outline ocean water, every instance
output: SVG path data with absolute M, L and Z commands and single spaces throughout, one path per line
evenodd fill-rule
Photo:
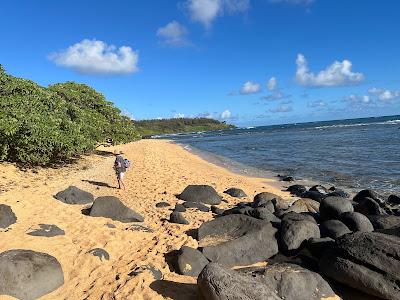
M 210 132 L 160 136 L 184 145 L 189 149 L 200 152 L 216 162 L 220 162 L 228 167 L 247 172 L 253 175 L 277 174 L 294 176 L 296 179 L 310 181 L 343 188 L 351 192 L 355 192 L 365 188 L 371 188 L 387 195 L 392 193 L 400 194 L 400 116 L 383 117 L 317 122 L 244 128 Z

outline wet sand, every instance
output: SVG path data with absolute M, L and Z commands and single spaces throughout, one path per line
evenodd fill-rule
M 97 153 L 83 158 L 71 165 L 56 169 L 42 169 L 22 171 L 12 164 L 4 163 L 0 164 L 0 203 L 11 206 L 18 219 L 7 231 L 1 230 L 0 252 L 12 249 L 28 249 L 47 253 L 57 258 L 63 268 L 65 280 L 64 286 L 40 299 L 196 299 L 196 279 L 174 273 L 168 264 L 173 251 L 185 245 L 197 248 L 197 241 L 189 235 L 204 222 L 212 218 L 212 212 L 200 212 L 194 209 L 189 209 L 183 214 L 190 224 L 184 225 L 172 224 L 167 221 L 172 208 L 180 201 L 174 196 L 180 193 L 188 184 L 210 184 L 228 201 L 219 206 L 225 208 L 242 201 L 251 201 L 256 193 L 268 191 L 289 199 L 291 195 L 281 191 L 280 185 L 273 179 L 249 177 L 235 173 L 209 162 L 173 143 L 162 140 L 143 140 L 117 147 L 100 148 Z M 145 221 L 137 224 L 150 228 L 153 232 L 129 229 L 130 225 L 104 218 L 95 218 L 83 215 L 81 210 L 87 206 L 77 205 L 68 205 L 54 199 L 53 195 L 71 185 L 76 186 L 92 193 L 96 196 L 117 196 L 128 206 L 145 217 Z M 112 169 L 114 158 L 111 154 L 115 149 L 122 150 L 125 157 L 131 160 L 132 165 L 126 174 L 125 181 L 128 188 L 124 191 L 116 189 L 115 175 Z M 38 224 L 54 224 L 65 231 L 65 235 L 47 238 L 32 236 L 25 234 L 33 229 L 38 228 Z M 221 193 L 229 187 L 241 187 L 249 197 L 239 200 Z M 94 248 L 104 248 L 110 255 L 110 259 L 103 261 L 87 252 Z M 146 270 L 136 275 L 137 270 L 146 269 L 147 265 L 160 270 L 163 276 L 163 280 L 155 280 L 150 271 Z M 172 204 L 166 208 L 156 208 L 155 204 L 162 201 Z M 1 295 L 0 299 L 13 299 Z M 111 228 L 106 224 L 113 224 L 116 228 Z

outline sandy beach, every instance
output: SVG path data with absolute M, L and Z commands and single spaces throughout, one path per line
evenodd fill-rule
M 190 230 L 196 228 L 205 221 L 212 218 L 212 212 L 200 212 L 194 209 L 189 209 L 183 214 L 190 224 L 184 225 L 172 224 L 167 221 L 170 211 L 179 200 L 175 196 L 190 184 L 210 184 L 228 201 L 221 204 L 222 209 L 239 201 L 222 193 L 229 187 L 240 187 L 249 195 L 241 201 L 251 201 L 256 193 L 268 191 L 289 199 L 291 195 L 281 191 L 277 182 L 272 179 L 248 177 L 233 173 L 219 166 L 213 165 L 176 144 L 162 140 L 143 140 L 117 147 L 100 148 L 97 153 L 83 158 L 71 165 L 56 169 L 20 170 L 13 164 L 4 163 L 0 165 L 0 203 L 11 206 L 18 219 L 8 230 L 1 233 L 0 252 L 12 249 L 27 249 L 47 253 L 55 257 L 61 263 L 65 279 L 65 285 L 40 299 L 192 299 L 197 297 L 196 292 L 195 278 L 178 275 L 171 270 L 168 264 L 168 254 L 184 245 L 197 248 L 197 241 L 190 236 Z M 110 219 L 85 216 L 81 211 L 86 206 L 78 205 L 68 205 L 54 199 L 53 195 L 71 185 L 76 186 L 97 196 L 117 196 L 128 206 L 145 217 L 144 223 L 139 223 L 152 231 L 131 229 L 129 224 L 117 222 Z M 125 156 L 131 160 L 132 164 L 126 175 L 127 190 L 123 191 L 116 189 L 115 175 L 112 169 L 114 158 L 111 154 L 114 149 L 122 150 Z M 65 231 L 65 235 L 53 237 L 39 237 L 27 235 L 27 232 L 37 228 L 39 224 L 54 224 Z M 104 248 L 111 257 L 103 261 L 87 252 L 94 248 Z M 161 270 L 163 280 L 155 280 L 148 267 Z M 172 207 L 156 208 L 155 204 L 162 201 L 170 203 Z M 111 228 L 106 224 L 113 224 L 116 228 Z M 0 297 L 2 299 L 11 299 L 11 297 Z

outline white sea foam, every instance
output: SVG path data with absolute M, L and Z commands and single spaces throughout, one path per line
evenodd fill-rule
M 389 120 L 391 121 L 379 122 L 365 123 L 347 124 L 341 124 L 331 125 L 321 126 L 315 127 L 315 129 L 319 129 L 336 128 L 355 127 L 365 126 L 376 125 L 400 125 L 400 120 Z

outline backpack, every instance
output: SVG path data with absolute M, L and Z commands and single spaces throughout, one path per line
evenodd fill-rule
M 131 165 L 131 164 L 130 160 L 126 159 L 124 159 L 124 166 L 127 170 Z

